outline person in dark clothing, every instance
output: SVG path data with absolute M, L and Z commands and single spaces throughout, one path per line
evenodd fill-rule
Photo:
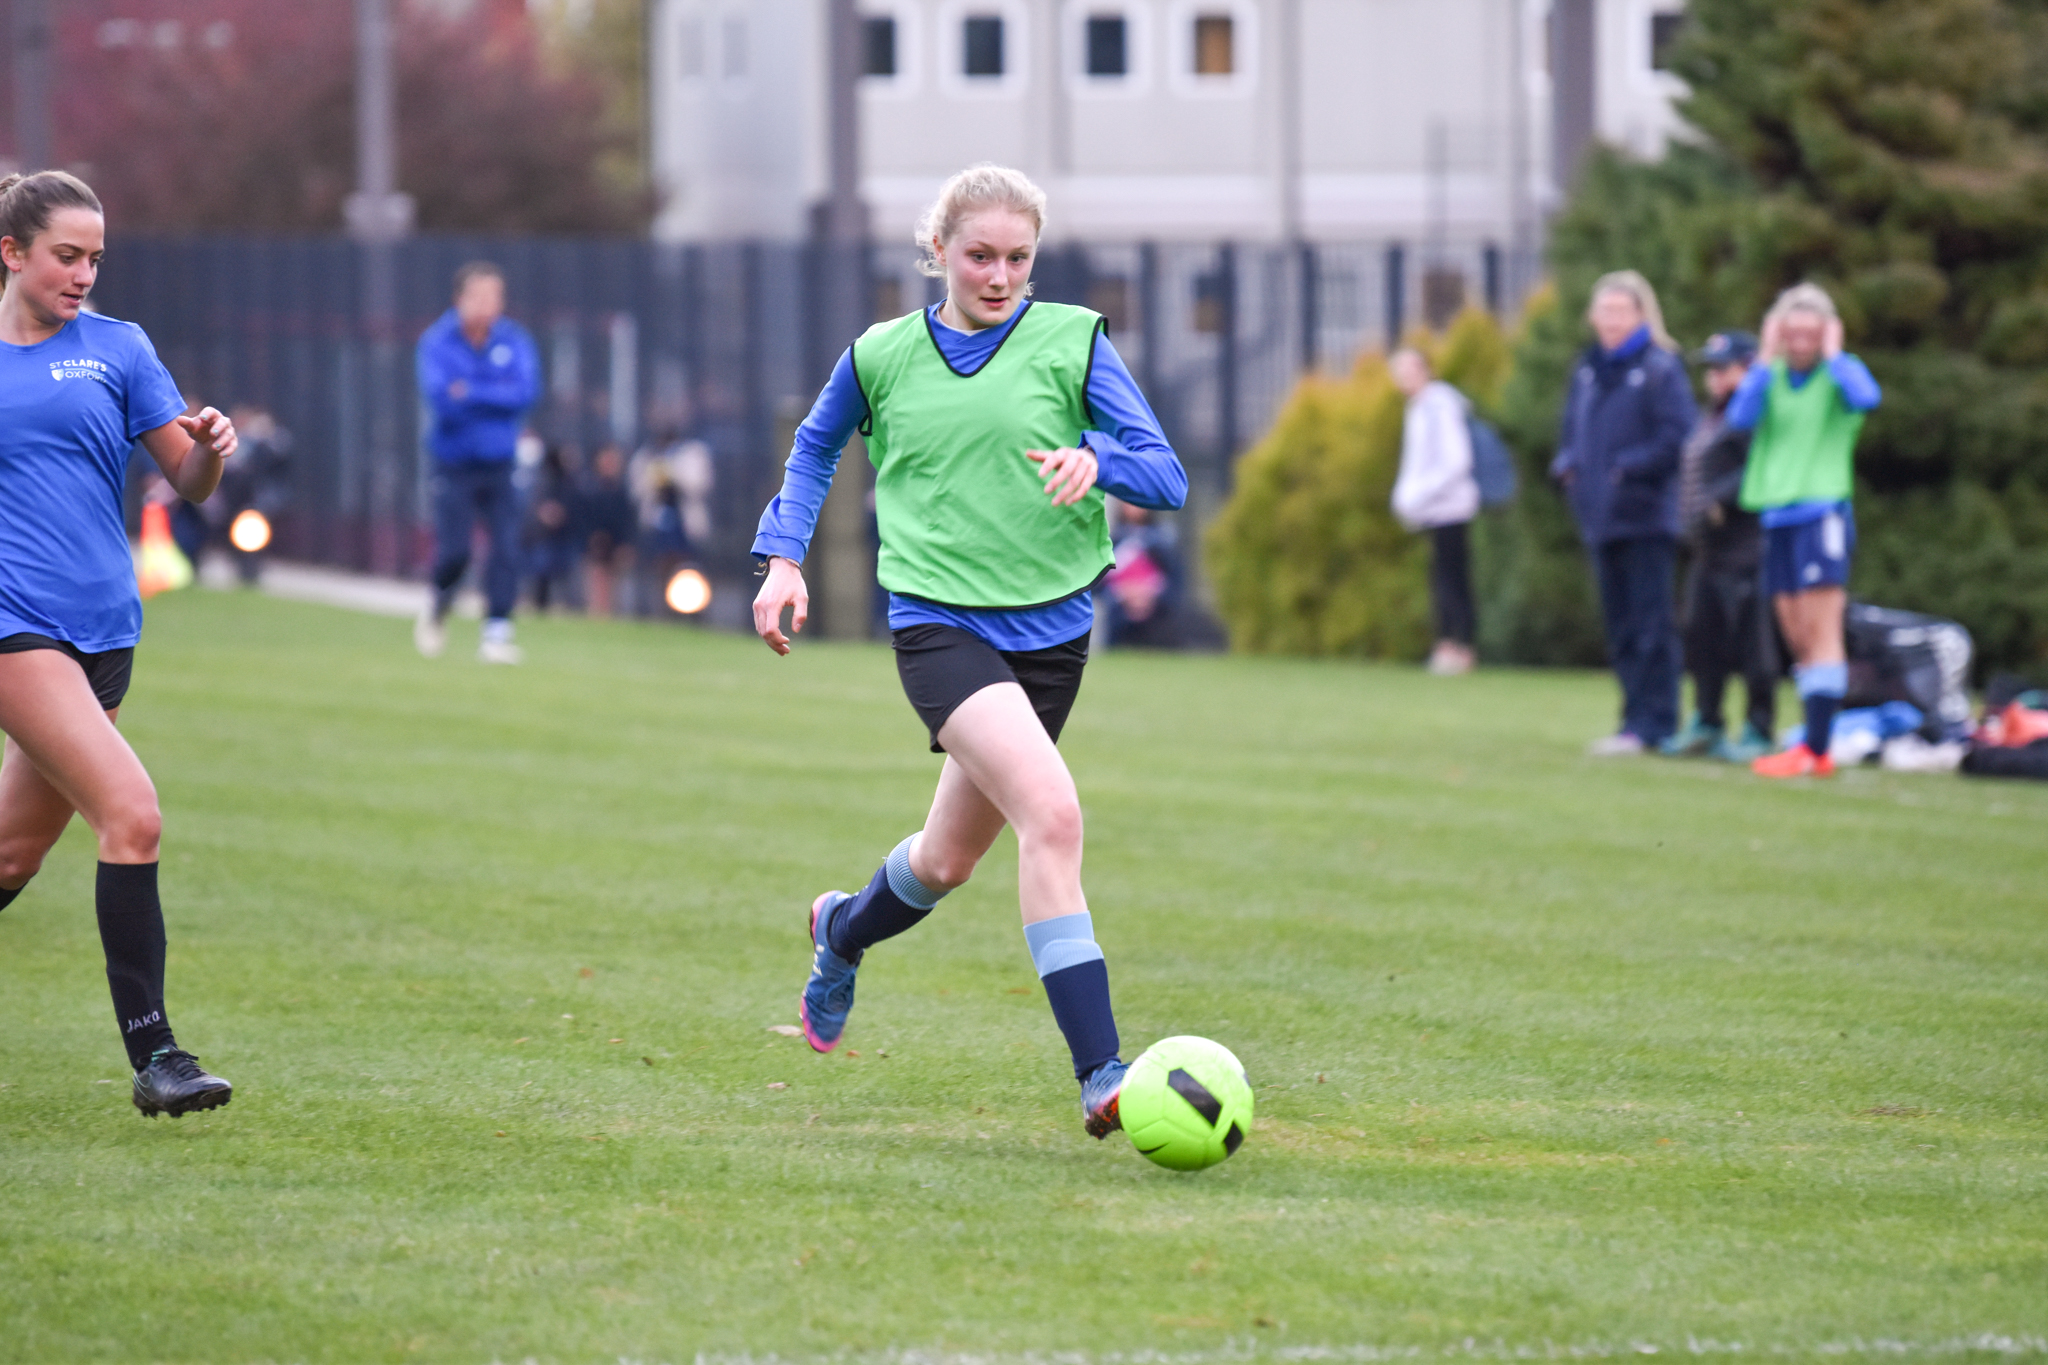
M 637 541 L 638 515 L 626 478 L 626 461 L 617 445 L 607 444 L 598 450 L 587 475 L 577 486 L 572 516 L 576 538 L 584 555 L 587 589 L 586 598 L 590 614 L 601 617 L 613 616 L 616 587 L 631 569 Z
M 1549 472 L 1563 484 L 1583 540 L 1594 562 L 1611 661 L 1624 694 L 1620 728 L 1591 747 L 1600 756 L 1633 755 L 1660 744 L 1676 730 L 1681 650 L 1674 619 L 1673 584 L 1678 527 L 1677 486 L 1680 450 L 1697 414 L 1689 378 L 1664 325 L 1654 290 L 1640 274 L 1626 270 L 1602 277 L 1594 289 L 1588 319 L 1597 336 L 1575 367 L 1564 406 L 1560 446 Z
M 1771 751 L 1778 669 L 1775 633 L 1760 592 L 1763 535 L 1757 515 L 1740 508 L 1738 497 L 1748 457 L 1751 433 L 1730 427 L 1725 412 L 1757 352 L 1756 338 L 1745 331 L 1714 334 L 1699 353 L 1711 406 L 1702 412 L 1681 456 L 1680 529 L 1691 558 L 1684 598 L 1685 663 L 1695 685 L 1695 715 L 1686 727 L 1662 746 L 1672 757 L 1705 755 L 1745 764 Z M 1726 735 L 1724 701 L 1727 680 L 1737 672 L 1744 678 L 1747 701 L 1745 728 L 1738 740 Z
M 572 522 L 572 507 L 582 464 L 579 450 L 573 445 L 547 446 L 534 478 L 522 540 L 532 578 L 532 597 L 534 608 L 543 612 L 555 607 L 574 607 L 579 598 L 581 584 L 576 581 L 579 551 Z

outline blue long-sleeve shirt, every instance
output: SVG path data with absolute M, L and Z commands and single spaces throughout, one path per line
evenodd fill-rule
M 524 326 L 500 317 L 481 346 L 473 346 L 463 332 L 456 311 L 452 307 L 423 332 L 416 350 L 416 380 L 433 417 L 429 441 L 431 452 L 442 462 L 501 462 L 513 460 L 524 414 L 541 396 L 538 348 Z M 463 388 L 459 397 L 452 391 L 458 383 Z
M 1177 510 L 1186 502 L 1187 476 L 1134 379 L 1105 334 L 1097 332 L 1085 398 L 1097 427 L 1080 436 L 1098 460 L 1097 487 L 1127 503 L 1153 510 Z M 840 357 L 826 386 L 796 434 L 781 490 L 763 513 L 752 550 L 757 557 L 779 556 L 800 563 L 805 556 L 844 446 L 868 415 L 868 405 L 855 377 L 850 350 Z M 968 630 L 1001 651 L 1041 649 L 1085 635 L 1093 626 L 1092 593 L 1085 592 L 1048 606 L 1016 611 L 954 607 L 895 594 L 890 597 L 889 622 L 892 629 L 918 624 L 945 624 Z M 960 331 L 940 322 L 932 305 L 933 333 L 945 358 L 956 370 L 972 373 L 988 360 L 1031 305 L 1026 304 L 1006 325 L 977 332 Z
M 1768 411 L 1772 374 L 1772 364 L 1759 360 L 1752 365 L 1729 403 L 1726 413 L 1728 425 L 1737 430 L 1754 431 Z M 1864 362 L 1854 354 L 1842 353 L 1828 362 L 1829 372 L 1840 390 L 1845 403 L 1852 411 L 1869 412 L 1880 406 L 1882 395 L 1880 386 Z M 1802 389 L 1816 371 L 1788 372 L 1788 381 L 1794 390 Z
M 1760 359 L 1751 366 L 1727 407 L 1727 426 L 1738 431 L 1755 431 L 1768 411 L 1773 371 L 1771 364 Z M 1882 401 L 1881 387 L 1860 357 L 1844 352 L 1827 362 L 1829 371 L 1843 397 L 1844 403 L 1853 411 L 1866 413 L 1876 409 Z M 1765 509 L 1759 516 L 1766 529 L 1814 522 L 1843 505 L 1832 502 L 1805 502 L 1786 507 Z M 1795 391 L 1804 387 L 1819 367 L 1802 372 L 1788 370 L 1788 382 Z

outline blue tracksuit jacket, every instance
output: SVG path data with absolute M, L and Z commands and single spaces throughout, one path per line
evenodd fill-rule
M 420 390 L 433 415 L 429 446 L 436 459 L 444 463 L 511 462 L 525 413 L 541 396 L 539 355 L 531 335 L 520 324 L 501 317 L 480 348 L 471 346 L 452 307 L 424 331 L 417 345 L 416 368 Z M 461 397 L 452 396 L 449 389 L 459 381 L 466 387 Z

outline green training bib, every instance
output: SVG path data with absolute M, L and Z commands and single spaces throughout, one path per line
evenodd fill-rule
M 1819 366 L 1800 389 L 1791 387 L 1788 366 L 1781 360 L 1773 364 L 1769 400 L 1765 415 L 1754 434 L 1739 496 L 1741 507 L 1753 511 L 1805 503 L 1848 501 L 1853 491 L 1853 452 L 1866 415 L 1849 408 L 1826 365 Z
M 1092 423 L 1085 392 L 1100 315 L 1080 307 L 1029 302 L 997 349 L 974 373 L 956 372 L 941 352 L 925 310 L 870 328 L 853 346 L 854 373 L 869 406 L 868 452 L 877 473 L 876 500 L 881 542 L 877 577 L 887 590 L 961 607 L 1023 608 L 1056 602 L 1090 587 L 1113 562 L 1104 495 L 1097 487 L 1072 506 L 1054 507 L 1028 451 L 1074 447 Z

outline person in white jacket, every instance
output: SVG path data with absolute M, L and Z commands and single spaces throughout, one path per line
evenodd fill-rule
M 1432 549 L 1430 584 L 1438 637 L 1429 661 L 1430 672 L 1443 675 L 1469 672 L 1477 660 L 1473 647 L 1476 623 L 1470 578 L 1468 528 L 1481 506 L 1469 422 L 1470 404 L 1456 388 L 1434 377 L 1428 359 L 1413 349 L 1400 349 L 1389 360 L 1394 384 L 1406 395 L 1401 464 L 1391 499 L 1394 514 L 1408 530 L 1429 533 Z

